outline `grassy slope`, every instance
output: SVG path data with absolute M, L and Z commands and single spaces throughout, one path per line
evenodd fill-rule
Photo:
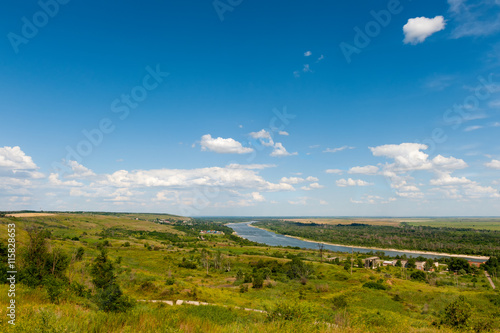
M 471 282 L 464 277 L 459 280 L 459 288 L 452 286 L 437 287 L 422 283 L 394 278 L 399 269 L 391 267 L 379 272 L 355 268 L 352 277 L 340 266 L 317 262 L 317 252 L 309 250 L 292 250 L 261 247 L 241 247 L 226 239 L 216 238 L 206 243 L 211 250 L 218 248 L 233 262 L 231 272 L 211 271 L 207 277 L 203 268 L 192 270 L 177 267 L 181 259 L 199 255 L 190 248 L 179 248 L 153 240 L 109 237 L 112 246 L 108 252 L 111 259 L 123 258 L 116 275 L 125 293 L 137 299 L 190 300 L 195 299 L 220 305 L 216 307 L 177 306 L 173 307 L 142 303 L 128 314 L 107 314 L 100 312 L 86 299 L 69 295 L 58 305 L 50 304 L 43 289 L 31 290 L 18 284 L 18 325 L 16 330 L 20 332 L 33 332 L 42 327 L 52 327 L 54 332 L 64 331 L 73 332 L 305 332 L 317 331 L 321 332 L 340 331 L 365 332 L 369 330 L 380 332 L 438 332 L 429 324 L 440 317 L 445 305 L 461 294 L 466 295 L 475 307 L 474 321 L 480 321 L 488 317 L 500 318 L 500 311 L 491 305 L 486 296 L 492 293 L 481 277 L 476 288 L 470 287 Z M 152 230 L 180 233 L 169 226 L 119 217 L 62 214 L 57 216 L 17 219 L 18 241 L 25 244 L 26 235 L 22 228 L 31 224 L 43 225 L 59 238 L 79 236 L 81 241 L 51 240 L 51 247 L 61 247 L 70 252 L 83 245 L 86 251 L 83 261 L 72 264 L 67 274 L 70 279 L 91 287 L 87 266 L 98 253 L 93 244 L 100 240 L 96 233 L 114 226 L 134 230 Z M 250 288 L 248 293 L 240 294 L 239 287 L 232 285 L 236 270 L 251 271 L 249 264 L 262 260 L 289 261 L 270 257 L 276 253 L 300 253 L 316 267 L 315 276 L 304 286 L 297 281 L 282 282 L 268 281 L 274 287 L 258 290 Z M 271 310 L 279 300 L 286 300 L 310 309 L 314 316 L 309 322 L 266 322 L 266 315 L 223 307 L 221 305 Z M 362 287 L 364 282 L 381 279 L 392 288 L 388 291 L 374 291 Z M 339 295 L 345 295 L 349 305 L 346 311 L 332 309 L 332 299 Z M 0 310 L 0 331 L 8 331 L 4 306 Z M 6 285 L 0 285 L 0 305 L 8 302 Z M 2 218 L 0 226 L 0 237 L 6 237 L 6 223 L 13 220 Z M 157 251 L 149 251 L 144 246 L 145 242 L 162 248 Z M 164 282 L 169 275 L 175 279 L 174 285 L 168 287 Z M 132 244 L 130 248 L 120 247 L 126 240 Z M 298 300 L 301 292 L 304 299 Z M 500 326 L 497 318 L 495 325 Z

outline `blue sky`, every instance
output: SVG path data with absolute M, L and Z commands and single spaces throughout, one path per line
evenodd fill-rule
M 1 95 L 0 168 L 0 210 L 88 210 L 161 212 L 188 215 L 261 215 L 356 216 L 500 215 L 500 6 L 493 0 L 331 2 L 218 0 L 214 1 L 127 1 L 116 4 L 93 1 L 41 0 L 6 5 L 1 13 L 0 26 L 4 37 L 0 42 Z

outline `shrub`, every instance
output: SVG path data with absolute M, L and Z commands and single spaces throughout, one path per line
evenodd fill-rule
M 335 311 L 336 310 L 342 309 L 347 307 L 348 303 L 345 295 L 341 295 L 334 297 L 332 300 L 332 305 Z
M 410 277 L 412 280 L 421 281 L 426 281 L 426 276 L 425 272 L 419 270 L 412 273 L 411 273 Z
M 64 283 L 62 280 L 49 275 L 50 276 L 45 277 L 43 283 L 46 289 L 49 299 L 51 303 L 59 303 L 60 297 L 62 295 L 63 291 Z
M 446 306 L 442 322 L 444 324 L 456 328 L 465 328 L 468 326 L 469 320 L 472 314 L 472 308 L 464 296 L 459 296 L 459 298 L 455 301 Z
M 84 256 L 85 251 L 83 247 L 79 247 L 76 252 L 75 256 L 75 260 L 80 261 L 83 259 L 83 254 Z
M 173 285 L 175 283 L 175 279 L 172 277 L 170 277 L 166 279 L 166 285 Z
M 257 275 L 254 275 L 252 283 L 252 288 L 254 288 L 259 289 L 263 287 L 263 283 L 264 281 L 261 275 L 259 274 L 255 274 Z
M 364 288 L 368 288 L 378 290 L 387 290 L 387 287 L 380 283 L 376 282 L 373 282 L 369 281 L 371 282 L 366 282 L 363 286 Z

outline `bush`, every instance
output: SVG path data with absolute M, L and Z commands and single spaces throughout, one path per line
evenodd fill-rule
M 166 279 L 166 285 L 173 285 L 175 283 L 175 279 L 172 277 L 170 277 Z
M 263 287 L 263 283 L 264 281 L 261 275 L 259 274 L 255 274 L 257 275 L 254 275 L 252 283 L 252 288 L 254 288 L 259 289 Z
M 344 295 L 340 295 L 335 297 L 332 299 L 332 305 L 334 310 L 337 310 L 346 308 L 348 304 L 347 301 L 346 296 Z
M 63 292 L 64 282 L 61 280 L 50 275 L 46 277 L 45 276 L 43 283 L 46 289 L 49 299 L 51 303 L 59 303 L 60 298 Z
M 380 283 L 376 282 L 373 282 L 369 281 L 371 282 L 366 282 L 363 286 L 364 288 L 368 288 L 378 290 L 387 290 L 387 287 Z
M 121 290 L 117 284 L 112 284 L 105 288 L 99 290 L 94 297 L 94 301 L 97 305 L 99 309 L 108 312 L 123 312 L 129 309 L 134 305 L 133 301 L 128 297 L 124 296 Z
M 425 272 L 419 270 L 412 273 L 411 273 L 410 277 L 412 280 L 421 281 L 426 281 L 426 276 Z
M 468 327 L 469 320 L 472 314 L 472 308 L 464 296 L 459 296 L 459 298 L 455 301 L 446 306 L 444 314 L 442 321 L 443 324 L 456 328 L 462 329 Z

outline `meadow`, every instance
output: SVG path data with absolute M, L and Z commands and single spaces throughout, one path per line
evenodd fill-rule
M 19 271 L 26 265 L 22 258 L 30 243 L 30 236 L 26 230 L 39 228 L 47 233 L 47 249 L 52 255 L 62 250 L 70 258 L 58 296 L 52 300 L 48 285 L 30 287 L 21 281 L 17 286 L 17 321 L 14 327 L 7 323 L 6 306 L 0 308 L 0 332 L 15 332 L 454 332 L 457 328 L 445 321 L 449 306 L 464 296 L 470 309 L 470 316 L 462 330 L 479 331 L 500 330 L 500 295 L 489 286 L 482 271 L 457 275 L 445 271 L 424 273 L 424 278 L 411 278 L 414 270 L 395 267 L 381 267 L 376 270 L 361 268 L 355 263 L 364 256 L 355 254 L 355 259 L 344 253 L 325 253 L 325 257 L 338 257 L 337 261 L 328 261 L 320 257 L 318 251 L 264 246 L 246 241 L 235 236 L 221 223 L 180 218 L 171 224 L 159 224 L 154 221 L 167 217 L 129 214 L 94 214 L 61 214 L 42 216 L 0 218 L 0 241 L 6 244 L 7 224 L 16 223 Z M 103 248 L 113 266 L 116 281 L 126 296 L 133 299 L 134 306 L 123 311 L 102 311 L 95 303 L 96 288 L 92 275 L 92 267 Z M 207 302 L 211 305 L 169 305 L 165 303 L 142 302 L 147 300 Z M 225 235 L 204 235 L 202 241 L 198 231 L 204 228 L 224 231 Z M 6 283 L 0 286 L 0 304 L 9 302 Z M 241 308 L 257 309 L 265 312 L 246 311 Z M 84 250 L 79 260 L 77 253 Z

